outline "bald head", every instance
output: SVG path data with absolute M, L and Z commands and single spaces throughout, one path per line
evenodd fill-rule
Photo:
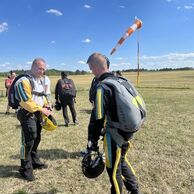
M 91 65 L 102 66 L 100 67 L 107 66 L 107 60 L 104 55 L 101 54 L 96 52 L 97 53 L 92 53 L 94 54 L 90 55 L 87 61 L 87 64 Z
M 32 69 L 35 65 L 36 66 L 40 63 L 44 63 L 45 64 L 46 63 L 44 59 L 42 58 L 35 58 L 32 63 Z
M 108 58 L 103 55 L 99 53 L 96 52 L 91 55 L 89 57 L 87 61 L 87 63 L 95 76 L 96 77 L 101 77 L 99 76 L 106 72 L 108 72 L 109 65 L 109 61 Z
M 31 71 L 32 75 L 36 78 L 38 78 L 42 77 L 45 71 L 46 65 L 46 63 L 44 59 L 40 58 L 38 58 L 34 59 L 34 60 L 31 67 Z

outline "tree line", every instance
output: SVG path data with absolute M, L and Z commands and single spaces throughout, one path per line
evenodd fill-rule
M 139 71 L 141 72 L 146 71 L 175 71 L 190 70 L 194 70 L 194 68 L 190 67 L 185 67 L 181 68 L 167 68 L 155 69 L 147 70 L 149 69 L 140 68 Z M 63 71 L 68 75 L 83 75 L 90 74 L 90 72 L 82 70 L 77 70 L 75 71 Z M 62 70 L 51 69 L 47 69 L 49 70 L 46 70 L 46 74 L 49 76 L 60 76 Z M 13 71 L 18 75 L 27 72 L 27 70 L 11 70 Z M 124 70 L 120 70 L 123 72 L 137 72 L 138 70 L 139 69 L 126 69 Z M 0 76 L 2 77 L 6 77 L 7 76 L 9 72 L 0 72 Z
M 82 70 L 77 70 L 75 71 L 63 71 L 68 75 L 81 75 L 90 74 L 89 72 Z M 61 75 L 61 71 L 63 70 L 49 69 L 47 70 L 46 71 L 46 75 L 51 76 L 59 76 Z M 30 70 L 11 70 L 14 71 L 17 75 L 22 74 L 23 74 L 29 71 Z M 0 72 L 0 76 L 2 77 L 6 77 L 9 73 L 10 72 Z

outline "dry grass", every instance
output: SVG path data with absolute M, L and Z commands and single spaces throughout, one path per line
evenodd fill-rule
M 147 105 L 148 113 L 146 122 L 142 130 L 135 134 L 133 141 L 133 147 L 128 156 L 137 173 L 141 189 L 143 194 L 189 194 L 194 193 L 194 135 L 192 131 L 194 124 L 194 110 L 193 106 L 194 88 L 194 71 L 178 71 L 176 72 L 151 72 L 141 73 L 139 91 L 144 97 Z M 0 193 L 5 194 L 20 194 L 24 193 L 33 194 L 52 194 L 56 193 L 69 194 L 92 194 L 97 193 L 106 194 L 110 193 L 110 185 L 106 172 L 95 180 L 90 180 L 84 177 L 81 171 L 81 159 L 80 150 L 85 149 L 87 138 L 87 127 L 90 114 L 91 106 L 88 100 L 88 90 L 92 76 L 88 75 L 86 76 L 72 76 L 78 87 L 78 94 L 76 106 L 80 123 L 78 126 L 71 125 L 67 128 L 63 127 L 64 122 L 60 111 L 55 113 L 59 126 L 57 130 L 51 133 L 43 131 L 42 136 L 42 140 L 39 149 L 39 153 L 42 159 L 50 166 L 47 170 L 35 170 L 36 181 L 32 182 L 27 182 L 21 179 L 18 172 L 19 164 L 20 126 L 14 115 L 14 113 L 8 116 L 4 115 L 6 107 L 6 97 L 0 97 L 0 116 L 1 122 L 0 135 L 0 145 L 1 149 L 0 162 Z M 135 83 L 136 81 L 136 73 L 124 74 Z M 57 78 L 51 77 L 53 91 Z M 3 79 L 0 79 L 0 88 L 3 88 Z

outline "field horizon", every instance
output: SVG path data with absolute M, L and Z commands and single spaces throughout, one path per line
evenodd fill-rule
M 194 193 L 194 135 L 193 131 L 194 121 L 194 109 L 193 105 L 194 93 L 194 70 L 188 71 L 141 72 L 140 73 L 138 90 L 145 100 L 148 114 L 144 125 L 140 131 L 135 134 L 132 140 L 132 147 L 128 154 L 128 159 L 135 170 L 138 178 L 142 194 L 190 194 Z M 73 78 L 78 90 L 75 106 L 78 114 L 79 125 L 74 126 L 69 112 L 71 122 L 69 128 L 65 127 L 61 111 L 53 111 L 58 124 L 58 129 L 52 132 L 42 130 L 42 140 L 39 147 L 39 154 L 41 159 L 48 164 L 48 169 L 34 171 L 36 179 L 34 182 L 27 182 L 21 178 L 18 172 L 20 161 L 20 134 L 21 130 L 13 109 L 10 115 L 5 115 L 7 100 L 5 96 L 0 97 L 0 118 L 2 123 L 0 130 L 1 135 L 0 138 L 1 154 L 0 159 L 0 194 L 77 194 L 93 194 L 97 193 L 106 194 L 110 193 L 110 185 L 106 171 L 102 175 L 92 180 L 85 178 L 81 170 L 81 165 L 82 155 L 79 153 L 86 148 L 87 140 L 87 128 L 90 116 L 91 108 L 88 98 L 88 92 L 93 75 L 73 75 L 68 77 Z M 130 80 L 137 86 L 136 80 L 137 76 L 135 72 L 129 72 L 122 75 Z M 51 76 L 52 100 L 54 104 L 54 90 L 56 82 L 61 77 Z M 4 89 L 4 78 L 0 77 L 0 89 Z M 123 194 L 127 193 L 124 187 Z

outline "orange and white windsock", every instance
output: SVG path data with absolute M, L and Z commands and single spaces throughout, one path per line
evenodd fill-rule
M 128 28 L 128 29 L 125 33 L 120 39 L 117 43 L 117 44 L 112 50 L 110 54 L 112 55 L 116 50 L 118 46 L 120 46 L 128 36 L 130 36 L 136 29 L 140 29 L 142 25 L 142 21 L 138 19 L 136 19 L 133 25 Z

